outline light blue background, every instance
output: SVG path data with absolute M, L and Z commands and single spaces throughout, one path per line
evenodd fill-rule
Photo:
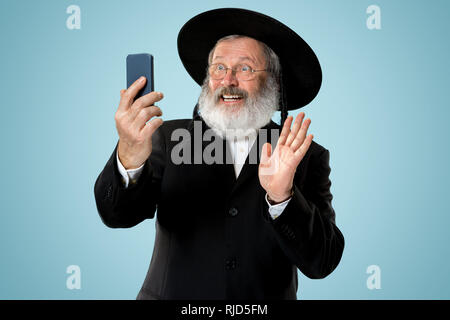
M 312 103 L 303 109 L 312 120 L 311 130 L 316 141 L 330 150 L 336 220 L 347 241 L 343 257 L 336 271 L 324 280 L 311 280 L 300 274 L 298 297 L 302 299 L 450 299 L 449 218 L 449 102 L 449 1 L 443 1 L 260 1 L 86 1 L 24 1 L 2 0 L 0 4 L 1 64 L 1 125 L 0 190 L 1 234 L 0 299 L 134 299 L 144 279 L 152 254 L 154 238 L 154 220 L 148 220 L 131 229 L 110 229 L 103 225 L 97 213 L 93 193 L 94 182 L 113 150 L 118 138 L 114 121 L 120 90 L 125 87 L 125 58 L 128 53 L 149 52 L 155 56 L 155 88 L 165 93 L 165 99 L 160 103 L 165 119 L 190 117 L 200 89 L 184 70 L 177 53 L 176 38 L 180 27 L 194 15 L 209 9 L 231 6 L 247 8 L 271 15 L 299 33 L 316 52 L 323 68 L 324 80 L 320 93 Z M 66 267 L 73 264 L 81 267 L 81 290 L 67 290 L 66 285 Z M 71 3 L 81 7 L 81 30 L 66 29 L 66 9 Z M 368 30 L 366 8 L 373 3 L 381 7 L 382 30 Z M 366 268 L 373 264 L 381 267 L 381 290 L 368 290 Z

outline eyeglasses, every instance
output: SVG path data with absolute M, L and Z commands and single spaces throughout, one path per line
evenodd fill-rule
M 223 64 L 217 63 L 218 64 L 213 64 L 208 67 L 209 76 L 215 80 L 219 80 L 224 79 L 226 75 L 228 70 L 232 70 L 238 80 L 246 81 L 253 80 L 256 76 L 256 72 L 267 71 L 267 69 L 257 70 L 252 69 L 251 67 L 245 64 L 239 64 L 232 68 L 225 67 Z

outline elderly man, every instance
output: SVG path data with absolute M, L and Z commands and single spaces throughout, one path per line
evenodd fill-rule
M 324 278 L 336 268 L 343 252 L 344 238 L 335 223 L 335 214 L 331 205 L 329 152 L 312 140 L 314 136 L 306 133 L 311 122 L 300 112 L 295 120 L 286 111 L 302 107 L 312 100 L 320 89 L 321 77 L 320 66 L 312 50 L 296 33 L 276 20 L 258 13 L 241 9 L 218 9 L 199 14 L 184 25 L 177 39 L 180 56 L 188 72 L 203 88 L 192 118 L 161 122 L 162 111 L 154 104 L 162 99 L 162 93 L 152 92 L 133 101 L 137 93 L 145 84 L 146 78 L 139 79 L 126 90 L 121 90 L 121 99 L 115 117 L 119 138 L 117 146 L 94 186 L 98 211 L 104 223 L 113 228 L 131 227 L 157 214 L 155 246 L 149 270 L 137 299 L 296 299 L 297 285 L 297 269 L 310 278 Z M 193 160 L 198 156 L 203 159 L 211 143 L 215 143 L 214 162 Z M 278 109 L 282 114 L 282 128 L 270 119 Z M 204 133 L 211 129 L 214 133 L 206 140 Z M 180 130 L 189 137 L 180 141 Z M 256 160 L 251 162 L 251 153 L 256 151 Z M 174 161 L 178 155 L 184 161 Z

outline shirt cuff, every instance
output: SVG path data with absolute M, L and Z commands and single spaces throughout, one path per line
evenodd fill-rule
M 285 208 L 288 204 L 292 197 L 286 200 L 285 201 L 275 205 L 271 205 L 269 201 L 268 200 L 268 196 L 266 192 L 265 199 L 269 207 L 269 214 L 271 215 L 272 219 L 276 219 L 283 212 Z
M 141 174 L 143 170 L 144 164 L 142 164 L 139 168 L 133 169 L 128 169 L 130 170 L 125 169 L 121 162 L 120 161 L 118 156 L 118 152 L 116 152 L 116 157 L 118 166 L 118 170 L 121 175 L 123 184 L 124 184 L 125 188 L 127 188 L 130 183 L 134 184 L 137 180 Z

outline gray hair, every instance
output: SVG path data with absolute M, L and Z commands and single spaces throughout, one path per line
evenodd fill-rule
M 273 76 L 277 83 L 280 76 L 281 67 L 279 59 L 276 53 L 268 46 L 262 42 L 257 40 L 261 45 L 263 49 L 263 53 L 267 64 L 266 68 L 268 72 L 272 73 Z M 214 52 L 218 44 L 223 41 L 238 39 L 248 37 L 241 35 L 228 35 L 218 40 L 215 45 L 211 50 L 208 57 L 208 65 L 211 64 Z M 207 79 L 208 77 L 208 71 L 207 73 Z

